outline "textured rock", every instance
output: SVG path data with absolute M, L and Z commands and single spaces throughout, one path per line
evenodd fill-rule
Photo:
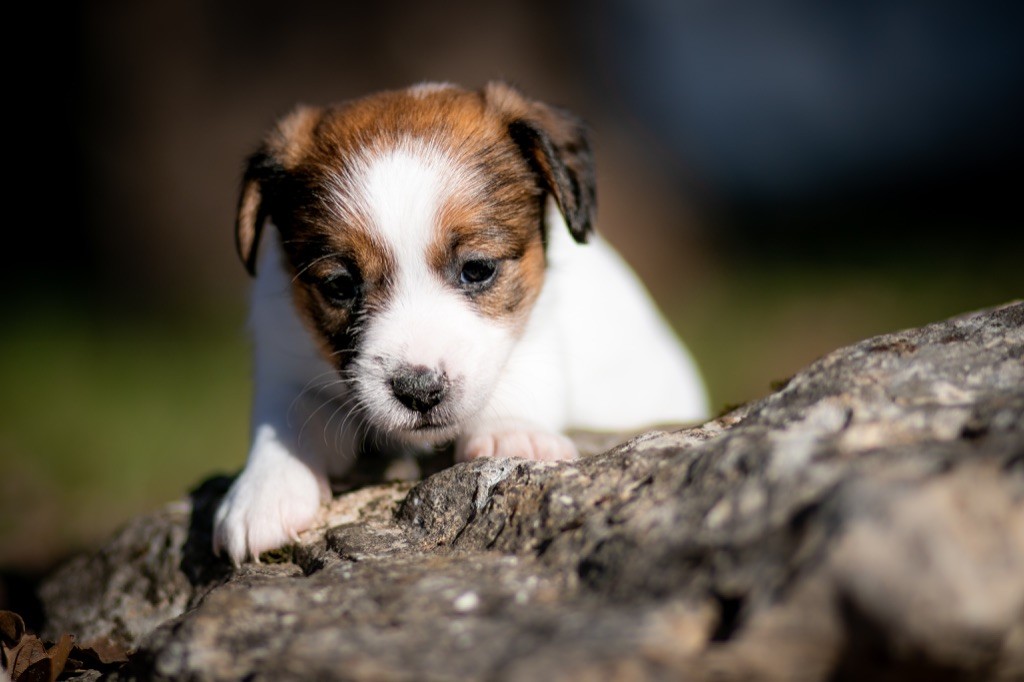
M 105 639 L 137 649 L 118 679 L 661 680 L 1024 679 L 1024 304 L 1015 304 L 869 340 L 827 355 L 801 372 L 774 394 L 697 428 L 645 434 L 609 451 L 569 463 L 481 461 L 446 468 L 418 483 L 368 486 L 336 497 L 319 527 L 271 562 L 232 569 L 209 556 L 210 516 L 226 482 L 215 478 L 194 492 L 191 502 L 134 521 L 97 554 L 75 560 L 43 586 L 50 636 L 72 631 L 82 640 Z

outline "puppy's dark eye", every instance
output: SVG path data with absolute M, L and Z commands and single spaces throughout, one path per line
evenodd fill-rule
M 360 283 L 356 276 L 346 268 L 333 273 L 325 279 L 320 281 L 318 285 L 323 296 L 332 304 L 338 306 L 350 305 L 359 296 Z
M 483 259 L 465 261 L 460 274 L 460 284 L 467 288 L 477 289 L 486 286 L 493 280 L 497 270 L 497 262 L 493 260 Z

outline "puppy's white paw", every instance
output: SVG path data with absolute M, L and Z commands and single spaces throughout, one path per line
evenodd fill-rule
M 473 432 L 461 438 L 456 446 L 456 458 L 460 461 L 467 461 L 483 457 L 506 458 L 517 458 L 540 461 L 554 461 L 575 459 L 579 453 L 572 441 L 564 435 L 523 424 L 507 424 Z
M 292 460 L 287 462 L 277 461 L 274 466 L 248 466 L 234 482 L 216 512 L 214 523 L 213 548 L 217 555 L 224 553 L 237 565 L 251 557 L 257 561 L 260 554 L 298 540 L 298 534 L 314 524 L 323 501 L 330 496 L 326 479 L 319 477 L 303 463 Z

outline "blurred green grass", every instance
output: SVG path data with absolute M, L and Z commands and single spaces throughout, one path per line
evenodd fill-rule
M 1004 303 L 1024 295 L 1024 269 L 1013 264 L 1012 254 L 996 254 L 989 269 L 983 271 L 975 265 L 947 260 L 896 262 L 861 268 L 841 267 L 824 263 L 821 267 L 754 264 L 713 274 L 708 280 L 667 308 L 668 315 L 694 354 L 708 384 L 713 410 L 721 410 L 768 394 L 774 381 L 786 379 L 824 354 L 872 336 L 923 325 L 963 313 Z
M 205 475 L 239 468 L 244 460 L 249 404 L 248 352 L 241 311 L 209 319 L 131 319 L 89 316 L 56 308 L 11 319 L 0 336 L 0 522 L 0 565 L 29 566 L 41 565 L 70 550 L 94 544 L 126 518 L 180 497 Z
M 213 473 L 238 471 L 245 459 L 250 395 L 249 354 L 242 309 L 188 316 L 177 314 L 141 319 L 67 311 L 59 305 L 7 316 L 0 342 L 0 566 L 31 569 L 45 566 L 67 552 L 94 545 L 129 517 L 184 496 L 191 487 Z M 917 270 L 902 266 L 871 270 L 753 266 L 710 272 L 662 305 L 701 365 L 716 410 L 764 395 L 773 380 L 785 378 L 828 351 L 868 337 L 1008 301 L 1023 289 L 1020 270 L 998 266 L 983 274 L 949 265 L 933 264 Z

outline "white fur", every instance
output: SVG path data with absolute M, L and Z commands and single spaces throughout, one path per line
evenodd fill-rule
M 454 84 L 447 82 L 423 82 L 408 88 L 408 92 L 418 98 L 423 98 L 434 93 L 441 92 L 455 88 Z
M 390 247 L 398 266 L 390 304 L 366 319 L 351 382 L 344 384 L 320 353 L 293 306 L 276 229 L 266 229 L 253 295 L 251 323 L 255 339 L 255 390 L 252 445 L 246 467 L 219 508 L 215 520 L 215 548 L 239 562 L 287 542 L 314 523 L 321 503 L 329 495 L 328 476 L 344 473 L 367 438 L 384 436 L 411 449 L 445 438 L 454 438 L 459 459 L 493 456 L 551 460 L 575 458 L 577 449 L 563 434 L 568 429 L 631 430 L 658 423 L 698 420 L 708 415 L 704 388 L 691 358 L 653 306 L 638 279 L 606 243 L 594 236 L 586 246 L 574 243 L 553 200 L 546 213 L 548 236 L 546 281 L 520 336 L 503 321 L 486 318 L 428 268 L 425 257 L 446 191 L 480 192 L 480 180 L 443 150 L 427 142 L 408 143 L 391 150 L 371 150 L 348 178 L 336 178 L 336 196 L 325 198 L 339 215 L 354 210 L 372 217 L 372 234 Z M 389 382 L 394 370 L 403 364 L 441 369 L 452 379 L 448 428 L 425 434 L 410 432 L 416 417 L 393 397 Z

